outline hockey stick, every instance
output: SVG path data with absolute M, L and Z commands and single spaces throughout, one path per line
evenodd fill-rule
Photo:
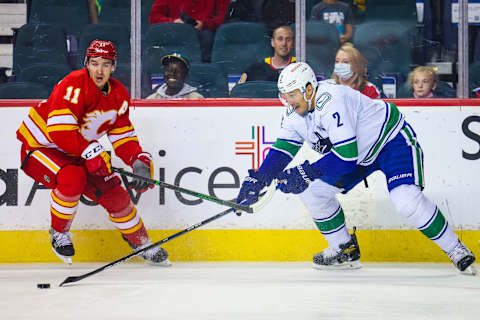
M 66 284 L 76 282 L 98 273 L 104 270 L 112 267 L 118 264 L 128 260 L 142 253 L 143 252 L 176 238 L 184 234 L 196 229 L 230 213 L 234 211 L 233 207 L 224 211 L 185 229 L 168 237 L 154 243 L 148 246 L 137 251 L 135 251 L 130 254 L 108 264 L 94 270 L 85 274 L 78 276 L 72 276 L 68 277 L 59 285 L 60 287 Z
M 250 213 L 256 212 L 256 209 L 252 206 L 243 205 L 235 203 L 231 201 L 223 200 L 216 197 L 211 196 L 177 186 L 161 181 L 137 175 L 124 170 L 120 168 L 112 167 L 112 171 L 118 173 L 122 175 L 140 179 L 149 183 L 177 191 L 183 193 L 187 194 L 203 199 L 233 208 L 233 209 Z

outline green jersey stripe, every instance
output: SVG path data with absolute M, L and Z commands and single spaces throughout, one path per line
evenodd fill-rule
M 276 149 L 280 151 L 284 151 L 293 157 L 296 155 L 301 147 L 301 145 L 298 145 L 288 141 L 281 139 L 277 139 L 275 143 L 271 148 Z
M 374 146 L 369 153 L 362 162 L 368 162 L 378 155 L 382 148 L 385 144 L 387 139 L 403 120 L 403 118 L 397 107 L 392 103 L 387 103 L 390 112 L 382 133 Z
M 357 141 L 355 140 L 351 142 L 350 143 L 341 145 L 337 145 L 332 148 L 332 150 L 337 156 L 343 160 L 348 161 L 356 160 L 358 157 L 358 152 Z

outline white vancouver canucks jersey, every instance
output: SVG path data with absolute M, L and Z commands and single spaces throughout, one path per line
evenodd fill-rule
M 366 166 L 374 161 L 385 144 L 396 136 L 404 124 L 404 116 L 400 113 L 395 105 L 379 100 L 372 100 L 359 92 L 347 86 L 325 82 L 319 83 L 314 103 L 314 109 L 303 116 L 296 113 L 292 107 L 287 107 L 282 120 L 281 130 L 274 148 L 285 153 L 290 154 L 293 158 L 305 140 L 313 149 L 321 153 L 334 152 L 336 156 L 345 161 L 356 161 L 357 164 Z

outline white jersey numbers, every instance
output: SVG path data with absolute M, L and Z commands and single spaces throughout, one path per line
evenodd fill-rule
M 71 86 L 68 86 L 70 87 L 67 87 L 65 96 L 64 97 L 65 100 L 69 101 L 74 104 L 77 104 L 80 92 L 81 89 L 79 88 L 72 89 L 75 87 Z M 71 97 L 72 95 L 72 91 L 73 93 L 73 97 Z

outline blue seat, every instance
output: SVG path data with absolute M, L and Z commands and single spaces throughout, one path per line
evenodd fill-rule
M 236 98 L 278 98 L 278 88 L 276 82 L 266 81 L 249 81 L 244 83 L 238 84 L 233 87 L 231 91 L 230 96 Z
M 59 25 L 46 24 L 29 23 L 20 27 L 16 34 L 13 51 L 13 74 L 18 75 L 24 67 L 32 63 L 45 62 L 50 62 L 54 63 L 67 64 L 67 55 L 66 36 L 64 31 Z
M 149 73 L 153 73 L 155 66 L 160 64 L 161 57 L 172 52 L 177 52 L 188 58 L 191 63 L 201 62 L 200 46 L 196 30 L 191 25 L 176 23 L 161 23 L 159 24 L 151 25 L 144 38 L 143 47 L 143 55 L 142 65 L 144 70 Z
M 385 21 L 402 21 L 402 23 L 407 23 L 413 25 L 417 24 L 417 19 L 416 0 L 368 0 L 367 3 L 365 13 L 365 22 L 378 21 L 380 20 Z
M 43 23 L 60 24 L 64 29 L 68 35 L 73 35 L 78 39 L 83 28 L 85 26 L 90 23 L 87 1 L 79 0 L 34 0 L 32 3 L 30 17 L 30 22 L 39 23 Z
M 264 25 L 260 23 L 250 22 L 231 22 L 220 26 L 216 32 L 212 52 L 212 63 L 217 63 L 226 74 L 235 74 L 240 75 L 251 63 L 263 60 L 267 56 L 271 55 L 272 51 L 270 44 L 270 38 Z
M 354 36 L 354 43 L 357 49 L 364 55 L 367 60 L 367 66 L 369 74 L 388 73 L 400 73 L 405 79 L 410 69 L 412 61 L 410 50 L 410 35 L 408 26 L 397 22 L 379 21 L 377 22 L 367 22 L 357 26 Z
M 187 83 L 197 88 L 198 91 L 205 97 L 228 97 L 228 83 L 226 75 L 224 75 L 222 71 L 218 65 L 210 63 L 195 63 L 190 65 L 190 69 L 188 78 L 186 80 Z
M 66 65 L 54 63 L 36 63 L 27 66 L 23 68 L 17 79 L 18 81 L 23 82 L 30 82 L 42 84 L 52 90 L 55 85 L 68 74 L 72 71 L 70 67 Z
M 0 99 L 45 99 L 49 97 L 50 91 L 48 87 L 41 84 L 30 82 L 8 82 L 6 83 L 0 84 Z
M 80 68 L 83 67 L 85 54 L 86 50 L 92 41 L 96 39 L 112 41 L 116 47 L 117 55 L 117 62 L 124 63 L 129 63 L 131 54 L 130 37 L 127 28 L 120 24 L 117 23 L 113 24 L 91 24 L 86 26 L 82 31 L 79 41 L 79 53 L 76 60 L 76 68 Z

